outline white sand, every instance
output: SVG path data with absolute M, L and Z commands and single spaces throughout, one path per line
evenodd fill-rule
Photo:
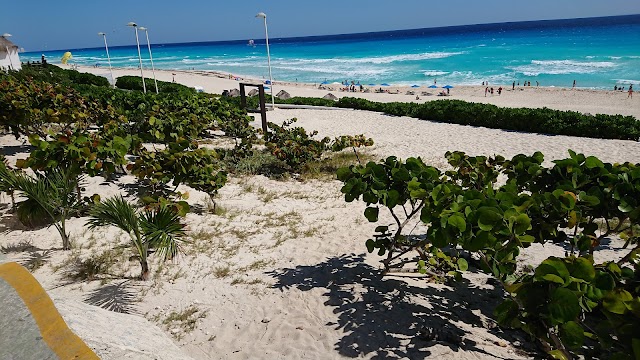
M 398 87 L 382 87 L 382 89 L 394 92 L 399 90 L 400 94 L 347 92 L 339 91 L 341 85 L 324 85 L 334 90 L 324 90 L 318 89 L 319 84 L 310 84 L 282 82 L 275 80 L 274 95 L 281 90 L 289 92 L 292 96 L 313 97 L 322 97 L 330 92 L 338 97 L 358 97 L 380 102 L 422 102 L 443 99 L 453 99 L 492 104 L 504 107 L 521 107 L 540 108 L 545 107 L 561 110 L 570 110 L 594 114 L 614 114 L 630 115 L 640 118 L 640 94 L 636 93 L 634 99 L 627 99 L 627 92 L 615 91 L 545 87 L 517 87 L 513 92 L 510 84 L 502 86 L 505 91 L 499 96 L 495 93 L 485 97 L 484 86 L 462 86 L 451 89 L 449 98 L 436 96 L 442 89 Z M 192 87 L 200 86 L 207 92 L 220 94 L 224 90 L 239 89 L 239 82 L 260 83 L 262 80 L 250 79 L 229 79 L 227 75 L 215 72 L 200 71 L 156 70 L 157 80 L 172 81 L 174 72 L 176 82 Z M 125 75 L 140 76 L 140 71 L 135 69 L 112 69 L 115 78 Z M 109 68 L 80 67 L 78 70 L 105 76 L 109 75 Z M 404 95 L 408 91 L 414 91 L 421 99 L 416 101 L 415 95 Z M 145 77 L 152 77 L 152 72 L 145 68 Z M 431 96 L 422 96 L 421 92 L 429 92 Z M 492 84 L 495 90 L 502 85 Z
M 364 203 L 344 203 L 338 181 L 277 181 L 258 176 L 239 179 L 233 178 L 221 191 L 217 202 L 228 211 L 222 215 L 190 213 L 186 219 L 191 242 L 183 247 L 185 254 L 172 264 L 152 263 L 152 279 L 146 282 L 130 281 L 124 284 L 121 300 L 132 313 L 142 315 L 162 328 L 186 354 L 196 359 L 314 359 L 367 358 L 515 359 L 525 358 L 513 342 L 528 343 L 516 333 L 501 331 L 489 317 L 502 294 L 482 274 L 466 273 L 467 283 L 449 286 L 428 283 L 423 279 L 380 278 L 378 256 L 367 254 L 364 244 L 375 228 L 363 218 Z M 640 162 L 640 146 L 637 142 L 538 135 L 429 122 L 362 111 L 278 110 L 267 113 L 270 121 L 279 122 L 296 116 L 303 127 L 318 130 L 320 137 L 362 133 L 375 139 L 374 156 L 421 156 L 429 163 L 444 167 L 443 153 L 449 150 L 461 150 L 473 154 L 501 154 L 507 156 L 541 150 L 549 160 L 565 157 L 568 148 L 612 162 Z M 68 221 L 76 249 L 68 252 L 53 249 L 46 264 L 33 273 L 59 304 L 83 301 L 93 303 L 99 290 L 122 283 L 122 279 L 76 283 L 64 279 L 64 270 L 53 271 L 69 258 L 85 258 L 127 243 L 127 237 L 112 228 L 89 231 L 83 227 L 86 217 Z M 639 115 L 638 100 L 626 101 L 617 93 L 552 89 L 528 89 L 524 92 L 506 93 L 486 100 L 506 106 L 535 106 L 542 104 L 592 113 L 603 112 Z M 54 229 L 22 230 L 4 206 L 1 226 L 9 231 L 0 238 L 1 247 L 27 240 L 40 249 L 59 248 L 60 240 Z M 117 359 L 122 344 L 129 344 L 132 353 L 156 347 L 159 356 L 158 337 L 144 332 L 131 333 L 116 325 L 100 327 L 112 337 L 114 352 L 102 351 L 104 358 Z M 126 184 L 136 183 L 132 176 L 121 177 L 118 182 L 105 183 L 101 178 L 89 179 L 85 193 L 106 196 L 126 192 Z M 235 87 L 238 82 L 180 72 L 176 80 L 190 85 L 199 84 L 209 91 Z M 557 246 L 533 247 L 522 256 L 526 263 L 536 264 L 551 254 L 562 255 L 563 250 Z M 180 312 L 195 306 L 194 331 L 188 331 L 177 322 L 165 324 L 170 312 Z M 100 321 L 109 323 L 109 317 L 74 311 L 62 312 L 72 324 Z M 458 334 L 462 339 L 422 340 L 418 332 L 423 327 L 439 329 L 448 334 Z M 26 156 L 19 142 L 8 135 L 0 138 L 4 151 L 16 150 L 17 154 L 9 156 L 10 163 Z M 190 189 L 189 202 L 195 210 L 205 207 L 206 195 Z M 286 89 L 293 95 L 326 94 L 298 85 Z M 122 263 L 121 270 L 135 277 L 140 271 L 136 260 Z M 96 333 L 84 326 L 71 326 L 91 344 Z M 475 88 L 463 88 L 453 98 L 475 99 Z M 404 99 L 404 95 L 358 94 L 376 99 Z M 7 258 L 21 261 L 29 256 L 25 253 L 9 253 Z M 159 80 L 171 80 L 170 72 L 158 72 Z M 619 256 L 613 251 L 603 254 L 607 257 Z M 136 72 L 132 70 L 117 70 L 119 74 Z M 379 223 L 392 222 L 387 215 Z M 106 69 L 89 69 L 101 73 Z M 4 195 L 2 204 L 10 201 Z

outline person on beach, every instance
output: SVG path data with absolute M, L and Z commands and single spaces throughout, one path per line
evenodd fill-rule
M 495 94 L 494 93 L 494 88 L 492 87 L 491 86 L 490 91 L 491 95 Z
M 512 90 L 515 90 L 515 80 L 512 85 Z
M 628 94 L 628 98 L 632 98 L 633 94 L 633 86 L 632 83 L 629 87 Z
M 536 87 L 539 87 L 539 81 L 536 81 Z
M 485 97 L 486 97 L 489 90 L 489 88 L 487 87 L 485 87 Z
M 500 94 L 501 96 L 502 88 L 502 87 L 499 87 L 497 91 L 499 96 Z
M 576 86 L 576 80 L 573 80 L 573 84 L 572 88 L 575 88 Z

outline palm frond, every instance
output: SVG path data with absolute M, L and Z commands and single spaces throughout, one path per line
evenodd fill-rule
M 11 191 L 16 187 L 14 186 L 16 177 L 15 171 L 9 169 L 5 162 L 6 161 L 0 161 L 0 192 L 7 192 Z
M 97 227 L 109 225 L 117 227 L 131 235 L 139 231 L 138 215 L 136 209 L 121 196 L 110 198 L 98 203 L 93 206 L 89 213 L 88 225 L 91 230 Z
M 170 259 L 176 256 L 179 250 L 182 239 L 185 235 L 184 226 L 181 222 L 180 216 L 172 209 L 166 206 L 162 206 L 155 210 L 148 210 L 144 212 L 141 218 L 141 227 L 144 233 L 145 239 L 150 248 L 154 248 L 161 257 L 165 260 Z

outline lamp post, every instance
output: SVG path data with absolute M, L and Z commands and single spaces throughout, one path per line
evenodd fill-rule
M 10 54 L 8 46 L 5 46 L 5 48 L 7 52 L 7 56 L 9 57 L 10 65 L 11 69 L 14 70 L 15 70 L 15 68 L 11 59 L 11 54 Z M 5 33 L 1 35 L 1 37 L 6 39 L 7 38 L 12 36 L 12 35 L 8 33 Z
M 115 88 L 115 79 L 113 75 L 109 52 L 108 47 L 106 36 L 106 33 L 102 32 L 99 32 L 98 35 L 103 37 L 108 61 L 111 78 L 111 82 L 112 80 L 113 82 L 112 86 Z
M 256 15 L 256 18 L 260 18 L 264 19 L 265 35 L 266 45 L 268 60 L 269 75 L 270 81 L 270 86 L 272 105 L 272 109 L 275 109 L 275 106 L 273 92 L 274 83 L 273 82 L 271 66 L 270 57 L 270 53 L 268 37 L 267 19 L 267 15 L 263 12 L 261 12 Z
M 134 22 L 130 22 L 126 25 L 133 27 L 135 31 L 137 47 L 138 51 L 140 68 L 142 81 L 143 89 L 143 91 L 146 95 L 146 87 L 145 82 L 141 57 L 140 47 L 138 35 L 138 25 Z
M 149 54 L 152 67 L 152 71 L 154 78 L 154 80 L 156 92 L 157 95 L 159 93 L 158 88 L 154 65 L 152 55 L 149 39 L 148 33 L 148 29 L 144 27 L 143 27 L 138 28 L 142 31 L 145 31 Z

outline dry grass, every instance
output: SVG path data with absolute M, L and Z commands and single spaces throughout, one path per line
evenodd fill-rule
M 206 317 L 206 312 L 202 311 L 195 306 L 191 306 L 181 312 L 173 311 L 161 322 L 174 336 L 177 340 L 181 340 L 185 333 L 192 332 L 196 328 L 198 320 Z M 159 320 L 157 315 L 154 319 L 156 322 Z M 178 328 L 181 331 L 171 331 Z
M 319 180 L 332 180 L 336 179 L 336 173 L 339 168 L 359 164 L 363 165 L 370 161 L 374 161 L 375 157 L 372 155 L 365 152 L 360 152 L 356 155 L 351 148 L 337 153 L 330 153 L 328 157 L 318 161 L 309 162 L 302 168 L 299 179 L 302 180 L 310 180 L 314 179 Z

